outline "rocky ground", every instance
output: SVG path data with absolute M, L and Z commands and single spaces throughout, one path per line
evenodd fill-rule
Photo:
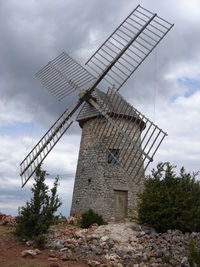
M 152 228 L 141 226 L 134 222 L 127 222 L 125 223 L 111 224 L 100 226 L 94 226 L 88 229 L 81 229 L 68 225 L 57 231 L 56 227 L 51 227 L 48 239 L 48 245 L 54 257 L 59 257 L 65 260 L 69 259 L 71 256 L 84 257 L 88 259 L 88 264 L 91 266 L 113 266 L 120 267 L 125 266 L 129 267 L 162 266 L 189 266 L 188 257 L 189 252 L 188 247 L 191 240 L 194 240 L 197 246 L 200 247 L 200 233 L 183 234 L 182 232 L 177 230 L 173 231 L 170 230 L 166 233 L 160 234 L 155 232 Z
M 71 224 L 73 218 L 58 225 L 51 227 L 47 236 L 47 249 L 40 251 L 34 248 L 33 243 L 29 241 L 25 244 L 18 241 L 12 234 L 15 223 L 9 216 L 10 225 L 7 218 L 0 213 L 0 266 L 4 267 L 37 267 L 62 267 L 66 266 L 77 267 L 95 266 L 108 267 L 146 267 L 150 266 L 154 267 L 165 266 L 189 266 L 188 257 L 189 252 L 188 247 L 191 240 L 194 240 L 197 246 L 200 247 L 200 233 L 183 234 L 182 232 L 169 230 L 167 233 L 160 234 L 155 232 L 152 228 L 139 225 L 135 222 L 115 223 L 111 223 L 101 226 L 94 225 L 88 229 L 81 229 Z
M 14 227 L 15 225 L 15 220 L 11 215 L 7 215 L 0 212 L 0 225 L 8 226 L 10 227 Z
M 47 249 L 40 251 L 34 248 L 30 243 L 30 242 L 26 244 L 19 241 L 13 234 L 15 222 L 14 218 L 10 216 L 0 213 L 0 267 L 89 267 L 87 260 L 81 259 L 72 258 L 66 262 L 58 258 L 54 260 L 51 256 L 51 252 Z

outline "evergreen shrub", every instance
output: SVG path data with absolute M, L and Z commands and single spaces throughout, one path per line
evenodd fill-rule
M 153 169 L 151 175 L 146 179 L 144 191 L 139 195 L 138 212 L 138 218 L 140 223 L 150 225 L 155 228 L 159 232 L 165 232 L 169 229 L 178 229 L 184 232 L 200 232 L 200 182 L 195 180 L 197 174 L 186 173 L 185 169 L 182 167 L 178 176 L 175 172 L 176 167 L 167 162 L 168 163 L 160 163 L 157 165 L 157 169 Z
M 92 224 L 97 223 L 99 225 L 103 225 L 104 223 L 103 217 L 97 213 L 96 213 L 91 209 L 87 210 L 89 211 L 84 212 L 81 216 L 80 220 L 80 224 L 81 228 L 89 228 Z
M 50 225 L 54 224 L 56 218 L 55 213 L 62 203 L 57 194 L 58 181 L 58 177 L 56 177 L 53 186 L 50 191 L 49 188 L 45 183 L 45 178 L 47 174 L 46 171 L 42 170 L 40 166 L 36 169 L 35 178 L 35 182 L 31 190 L 33 195 L 30 201 L 26 203 L 25 207 L 20 207 L 18 216 L 16 218 L 16 227 L 15 234 L 25 240 L 34 239 L 39 243 L 43 244 L 43 239 L 40 235 L 46 234 L 48 229 Z

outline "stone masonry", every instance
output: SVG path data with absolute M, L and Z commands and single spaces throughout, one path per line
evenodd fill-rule
M 102 215 L 107 220 L 115 220 L 115 190 L 120 191 L 127 192 L 127 215 L 135 210 L 137 203 L 137 193 L 143 190 L 144 176 L 137 185 L 133 179 L 133 175 L 131 176 L 127 175 L 118 163 L 114 164 L 108 164 L 108 152 L 105 146 L 111 141 L 113 133 L 108 130 L 104 132 L 103 139 L 99 140 L 99 139 L 94 131 L 92 131 L 96 124 L 103 124 L 99 129 L 103 129 L 104 122 L 106 121 L 98 116 L 91 117 L 91 113 L 88 117 L 83 120 L 78 118 L 79 123 L 82 128 L 82 135 L 76 174 L 74 188 L 71 211 L 71 215 L 78 214 L 88 210 L 90 208 Z M 128 162 L 129 158 L 128 156 L 131 148 L 127 148 L 123 143 L 117 145 L 120 151 L 119 157 L 124 157 L 120 159 Z M 132 123 L 125 118 L 114 117 L 113 119 L 118 123 L 129 123 L 128 127 L 132 128 L 133 127 Z M 139 131 L 134 138 L 139 144 L 140 136 L 138 137 Z M 110 145 L 110 149 L 115 149 L 114 143 L 111 142 Z M 138 153 L 136 153 L 135 160 L 138 160 Z M 137 125 L 133 126 L 137 128 Z

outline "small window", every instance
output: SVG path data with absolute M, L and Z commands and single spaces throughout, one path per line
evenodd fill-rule
M 109 149 L 108 158 L 108 164 L 112 164 L 112 165 L 117 163 L 117 161 L 119 153 L 119 149 Z

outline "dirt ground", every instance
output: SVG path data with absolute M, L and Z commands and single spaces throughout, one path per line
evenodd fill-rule
M 65 262 L 61 260 L 54 262 L 48 260 L 49 256 L 48 255 L 48 250 L 41 251 L 41 254 L 38 255 L 34 258 L 23 258 L 20 253 L 24 250 L 31 249 L 24 244 L 18 241 L 12 234 L 13 230 L 9 227 L 0 225 L 0 267 L 57 267 L 85 267 L 89 266 L 86 262 L 78 260 L 69 261 Z

